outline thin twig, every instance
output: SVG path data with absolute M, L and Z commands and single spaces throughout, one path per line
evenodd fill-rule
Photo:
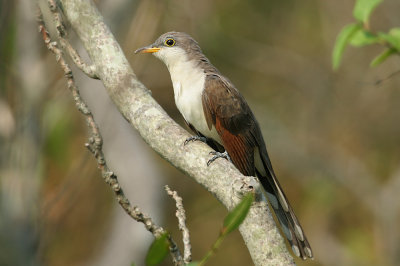
M 192 259 L 191 256 L 191 247 L 189 231 L 186 225 L 186 217 L 185 210 L 183 206 L 183 202 L 181 197 L 178 195 L 176 191 L 172 191 L 167 184 L 165 187 L 166 192 L 175 200 L 177 209 L 176 212 L 176 216 L 178 219 L 179 228 L 182 233 L 183 237 L 184 249 L 184 263 L 186 264 L 190 263 Z
M 143 213 L 141 211 L 137 206 L 132 206 L 123 191 L 119 183 L 116 175 L 108 168 L 102 149 L 102 145 L 103 141 L 96 123 L 91 112 L 86 104 L 81 97 L 78 89 L 75 84 L 71 69 L 67 63 L 61 49 L 57 46 L 57 42 L 52 42 L 48 32 L 46 29 L 41 13 L 39 15 L 39 30 L 48 49 L 55 54 L 56 58 L 64 72 L 67 81 L 67 85 L 73 96 L 76 105 L 78 109 L 85 117 L 90 130 L 91 136 L 85 145 L 97 160 L 98 167 L 101 171 L 104 181 L 111 187 L 114 192 L 118 202 L 128 215 L 138 222 L 144 223 L 146 229 L 156 237 L 166 233 L 166 230 L 154 223 L 150 217 Z M 182 265 L 183 263 L 182 257 L 176 244 L 170 236 L 169 237 L 170 251 L 175 265 Z
M 400 70 L 397 70 L 395 71 L 387 76 L 387 77 L 380 79 L 375 82 L 375 85 L 378 86 L 382 84 L 384 82 L 394 77 L 395 75 L 400 74 Z
M 99 78 L 96 72 L 96 68 L 94 64 L 92 64 L 88 65 L 88 64 L 84 62 L 76 50 L 72 47 L 70 43 L 63 38 L 60 38 L 60 43 L 62 48 L 66 50 L 73 61 L 78 68 L 89 77 L 95 79 L 99 79 Z
M 55 24 L 57 31 L 58 36 L 60 45 L 63 50 L 67 51 L 74 63 L 79 69 L 89 77 L 95 79 L 99 79 L 99 78 L 96 72 L 96 68 L 94 64 L 90 64 L 90 65 L 83 61 L 78 52 L 76 51 L 65 37 L 67 36 L 67 32 L 62 22 L 62 17 L 59 11 L 61 7 L 59 7 L 54 0 L 47 0 L 49 8 L 53 15 Z

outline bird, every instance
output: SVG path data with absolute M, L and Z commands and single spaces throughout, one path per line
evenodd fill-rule
M 273 209 L 284 234 L 290 245 L 294 254 L 302 259 L 313 258 L 313 252 L 305 234 L 274 172 L 258 122 L 245 99 L 229 79 L 222 75 L 203 53 L 198 43 L 189 34 L 173 31 L 162 34 L 154 43 L 136 50 L 134 54 L 150 53 L 162 61 L 168 67 L 173 87 L 175 103 L 189 128 L 197 134 L 185 140 L 185 145 L 192 141 L 200 140 L 208 144 L 215 149 L 214 156 L 207 162 L 207 166 L 218 158 L 222 157 L 230 160 L 241 173 L 246 176 L 256 176 L 264 189 L 269 202 Z

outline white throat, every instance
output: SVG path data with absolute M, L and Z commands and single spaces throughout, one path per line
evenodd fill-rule
M 198 66 L 194 60 L 189 60 L 184 50 L 177 47 L 164 48 L 153 54 L 165 63 L 170 73 L 173 85 L 175 102 L 178 109 L 181 113 L 186 121 L 195 127 L 200 132 L 207 137 L 212 138 L 221 144 L 219 135 L 218 135 L 214 127 L 210 132 L 204 114 L 202 102 L 202 94 L 204 87 L 206 75 L 201 67 Z

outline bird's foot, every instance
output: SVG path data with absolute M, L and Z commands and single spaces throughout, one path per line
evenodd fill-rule
M 184 143 L 184 147 L 185 146 L 190 142 L 199 141 L 206 143 L 207 139 L 206 141 L 206 138 L 201 136 L 195 135 L 196 136 L 192 136 L 186 139 Z
M 223 153 L 215 151 L 213 151 L 208 154 L 213 155 L 214 155 L 211 159 L 207 161 L 207 166 L 208 166 L 212 163 L 217 159 L 220 158 L 224 158 L 231 162 L 232 164 L 232 161 L 230 157 L 227 152 L 228 151 L 223 152 Z

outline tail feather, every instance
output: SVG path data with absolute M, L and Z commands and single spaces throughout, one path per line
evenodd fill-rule
M 283 191 L 273 171 L 273 170 L 267 154 L 266 156 L 260 153 L 261 160 L 263 165 L 263 169 L 257 169 L 257 174 L 263 187 L 265 190 L 269 201 L 281 226 L 282 230 L 288 241 L 295 255 L 304 259 L 309 258 L 313 258 L 313 255 L 311 247 L 298 220 Z M 256 164 L 257 164 L 257 157 Z

